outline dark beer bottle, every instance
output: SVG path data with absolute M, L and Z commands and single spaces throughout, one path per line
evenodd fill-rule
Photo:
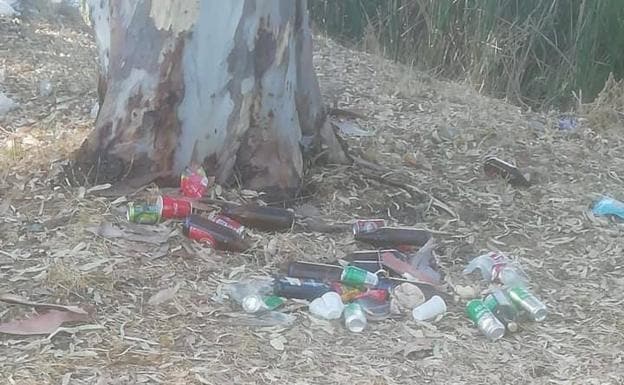
M 242 205 L 240 206 L 228 205 L 222 208 L 222 213 L 248 227 L 264 231 L 273 231 L 290 229 L 294 221 L 294 213 L 286 209 L 273 207 L 253 205 Z

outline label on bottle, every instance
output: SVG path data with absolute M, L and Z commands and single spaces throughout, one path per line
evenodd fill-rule
M 283 298 L 276 296 L 272 295 L 274 296 L 268 296 L 263 298 L 263 301 L 265 305 L 268 310 L 273 310 L 281 306 L 285 302 Z
M 498 303 L 495 297 L 491 294 L 490 294 L 483 299 L 483 304 L 486 308 L 492 312 L 493 312 L 497 309 Z
M 492 251 L 489 255 L 493 262 L 491 274 L 492 276 L 491 281 L 500 281 L 501 272 L 507 265 L 507 260 L 504 255 L 493 253 Z
M 224 215 L 220 214 L 212 213 L 208 217 L 212 222 L 229 229 L 235 231 L 238 235 L 242 235 L 245 229 L 240 223 Z
M 512 299 L 513 300 L 520 302 L 532 295 L 528 292 L 528 291 L 521 287 L 515 287 L 509 290 L 509 295 Z

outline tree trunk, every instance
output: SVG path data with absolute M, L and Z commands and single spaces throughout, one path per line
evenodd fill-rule
M 303 153 L 325 151 L 330 162 L 343 163 L 347 159 L 327 120 L 312 62 L 312 40 L 305 0 L 88 0 L 99 53 L 99 73 L 98 90 L 101 106 L 94 129 L 78 152 L 78 163 L 90 165 L 91 176 L 102 182 L 149 175 L 177 175 L 192 162 L 203 164 L 208 174 L 214 175 L 221 184 L 235 179 L 248 188 L 273 191 L 293 195 L 300 187 L 304 169 Z

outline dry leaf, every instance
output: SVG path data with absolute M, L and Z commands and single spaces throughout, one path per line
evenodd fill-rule
M 97 227 L 89 227 L 85 229 L 87 231 L 104 238 L 111 239 L 121 238 L 130 241 L 154 244 L 161 244 L 167 242 L 169 235 L 169 231 L 158 231 L 159 228 L 155 226 L 151 226 L 151 228 L 143 226 L 135 226 L 131 224 L 125 224 L 123 228 L 116 227 L 111 222 L 103 222 Z
M 270 340 L 270 345 L 275 349 L 279 351 L 283 351 L 285 348 L 284 344 L 287 342 L 286 338 L 283 336 L 279 336 Z
M 174 287 L 161 290 L 155 294 L 149 299 L 148 304 L 152 306 L 156 306 L 168 301 L 172 300 L 175 296 L 181 285 L 178 283 Z
M 86 190 L 86 193 L 88 193 L 100 191 L 104 190 L 109 189 L 113 186 L 107 182 L 106 184 L 98 185 L 92 187 Z
M 11 321 L 0 324 L 0 333 L 16 335 L 41 335 L 50 334 L 56 331 L 62 324 L 69 322 L 85 322 L 89 320 L 89 315 L 85 314 L 78 314 L 73 312 L 54 310 L 50 310 L 47 312 L 35 315 L 31 318 L 20 320 Z

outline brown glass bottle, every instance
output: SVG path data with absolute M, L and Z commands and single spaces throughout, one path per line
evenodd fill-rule
M 314 263 L 300 262 L 291 262 L 288 266 L 288 276 L 292 277 L 310 279 L 326 282 L 336 282 L 340 281 L 343 272 L 343 268 L 339 266 Z
M 372 245 L 376 247 L 385 248 L 389 248 L 401 246 L 411 246 L 422 247 L 431 237 L 431 233 L 425 230 L 410 228 L 381 227 L 372 231 L 355 234 L 355 239 Z
M 273 231 L 290 229 L 294 221 L 294 213 L 285 209 L 272 207 L 253 205 L 243 205 L 239 206 L 229 205 L 222 208 L 222 213 L 248 227 L 264 231 Z
M 249 246 L 236 231 L 221 225 L 195 214 L 187 218 L 183 225 L 183 234 L 192 239 L 210 244 L 215 249 L 237 252 L 241 252 L 247 250 Z

